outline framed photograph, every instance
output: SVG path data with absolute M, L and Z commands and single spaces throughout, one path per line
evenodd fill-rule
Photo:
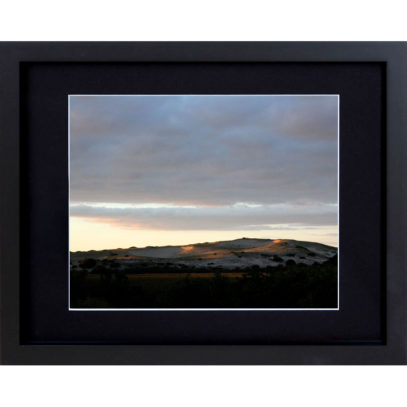
M 405 364 L 407 347 L 406 248 L 406 194 L 403 177 L 407 170 L 407 43 L 151 43 L 0 43 L 1 227 L 1 361 L 5 364 Z
M 339 95 L 69 95 L 70 189 L 70 271 L 69 310 L 197 311 L 339 310 L 338 295 L 338 193 Z

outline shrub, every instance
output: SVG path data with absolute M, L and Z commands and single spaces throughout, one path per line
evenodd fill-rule
M 87 258 L 80 261 L 79 264 L 82 269 L 91 269 L 96 266 L 97 263 L 95 259 L 89 258 Z

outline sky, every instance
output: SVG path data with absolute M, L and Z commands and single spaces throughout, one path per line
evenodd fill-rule
M 70 165 L 70 251 L 187 244 L 235 239 L 244 237 L 277 239 L 282 238 L 313 241 L 338 246 L 338 97 L 334 95 L 313 96 L 241 95 L 175 95 L 155 96 L 139 95 L 99 96 L 71 95 L 69 99 Z

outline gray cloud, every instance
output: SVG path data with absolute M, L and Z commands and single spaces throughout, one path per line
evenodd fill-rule
M 84 217 L 116 224 L 125 227 L 145 229 L 144 228 L 164 230 L 231 230 L 235 229 L 256 230 L 275 230 L 277 225 L 286 225 L 277 229 L 290 229 L 287 224 L 306 226 L 309 229 L 316 226 L 322 226 L 335 225 L 337 221 L 337 205 L 273 205 L 250 207 L 244 205 L 201 207 L 171 207 L 149 208 L 141 207 L 117 208 L 79 204 L 71 206 L 70 212 L 72 216 Z
M 337 151 L 338 103 L 337 96 L 321 96 L 70 96 L 70 167 L 71 203 L 96 202 L 116 202 L 137 204 L 154 202 L 178 205 L 199 205 L 198 209 L 97 208 L 84 205 L 72 206 L 71 215 L 114 219 L 116 223 L 168 229 L 232 229 L 242 227 L 254 227 L 283 223 L 317 225 L 336 224 L 336 206 L 323 206 L 337 203 Z M 237 202 L 256 203 L 262 205 L 261 209 L 246 208 L 230 209 Z M 288 205 L 295 212 L 279 213 L 270 209 L 270 205 Z

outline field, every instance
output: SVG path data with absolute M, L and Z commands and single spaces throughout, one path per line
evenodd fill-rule
M 88 270 L 71 269 L 71 308 L 337 308 L 337 255 L 335 257 L 321 264 L 308 265 L 291 263 L 284 266 L 259 268 L 255 266 L 241 270 L 233 270 L 196 268 L 175 270 L 167 266 L 149 268 L 129 268 L 125 270 L 115 269 L 114 263 Z

